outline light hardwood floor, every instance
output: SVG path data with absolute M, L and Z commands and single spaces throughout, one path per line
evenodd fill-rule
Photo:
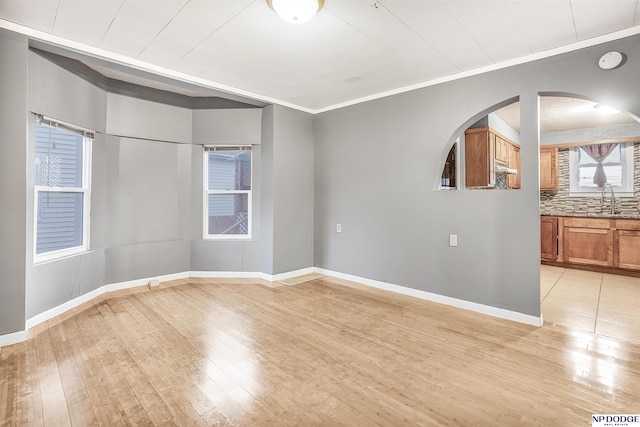
M 188 284 L 107 295 L 31 330 L 28 341 L 2 349 L 0 353 L 0 425 L 5 426 L 52 425 L 106 425 L 369 426 L 429 425 L 582 426 L 591 424 L 591 414 L 638 413 L 640 398 L 640 346 L 572 329 L 548 325 L 537 328 L 352 284 L 338 279 L 325 278 L 293 286 L 270 287 L 252 280 L 203 280 Z
M 545 321 L 601 335 L 624 340 L 640 344 L 640 278 L 593 272 L 553 266 L 541 265 L 541 310 Z

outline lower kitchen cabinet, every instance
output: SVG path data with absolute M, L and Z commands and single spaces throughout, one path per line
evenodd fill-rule
M 622 275 L 624 271 L 640 271 L 640 220 L 595 218 L 541 216 L 541 260 L 555 264 L 569 266 L 576 265 L 603 268 L 603 271 L 619 271 Z
M 557 261 L 558 255 L 558 218 L 556 217 L 541 216 L 541 259 L 548 261 Z
M 569 227 L 565 226 L 564 231 L 564 261 L 568 263 L 589 265 L 605 267 L 613 267 L 613 233 L 610 229 L 592 228 Z
M 640 231 L 616 230 L 614 235 L 615 239 L 615 243 L 614 266 L 618 268 L 640 270 Z
M 636 270 L 640 270 L 640 221 L 626 220 L 616 220 L 614 235 L 614 266 L 618 268 Z

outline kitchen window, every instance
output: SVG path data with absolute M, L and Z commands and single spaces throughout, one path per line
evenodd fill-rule
M 250 146 L 205 146 L 204 167 L 204 238 L 251 238 L 252 176 L 252 152 Z
M 633 172 L 634 158 L 633 143 L 606 143 L 581 146 L 570 148 L 569 156 L 570 160 L 570 196 L 579 197 L 600 197 L 604 183 L 611 184 L 617 196 L 624 197 L 633 197 Z
M 35 128 L 34 185 L 34 262 L 46 261 L 82 252 L 88 250 L 89 228 L 91 152 L 93 137 L 92 132 L 46 118 L 38 115 Z

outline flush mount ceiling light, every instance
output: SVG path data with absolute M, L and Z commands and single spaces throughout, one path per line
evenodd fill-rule
M 621 65 L 624 59 L 624 57 L 622 53 L 616 51 L 613 51 L 603 54 L 600 59 L 598 64 L 601 69 L 605 70 L 609 70 L 614 69 Z
M 309 22 L 324 5 L 324 0 L 266 0 L 267 4 L 284 20 L 291 23 L 298 24 Z
M 612 115 L 620 112 L 619 111 L 619 110 L 609 106 L 601 104 L 597 104 L 592 108 L 594 108 L 599 112 L 604 115 Z

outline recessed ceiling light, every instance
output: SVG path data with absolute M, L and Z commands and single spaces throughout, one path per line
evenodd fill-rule
M 622 64 L 624 58 L 622 53 L 614 51 L 603 54 L 599 61 L 599 67 L 604 70 L 610 70 L 616 68 Z
M 323 6 L 324 4 L 324 0 L 266 0 L 267 4 L 285 21 L 296 24 L 301 24 L 310 21 Z
M 609 106 L 601 104 L 597 104 L 593 106 L 597 111 L 604 115 L 612 115 L 620 112 L 619 111 L 619 110 Z

